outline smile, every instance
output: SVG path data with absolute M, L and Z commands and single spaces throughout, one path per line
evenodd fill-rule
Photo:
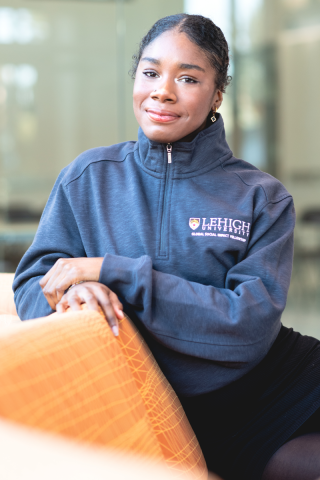
M 159 110 L 153 109 L 148 109 L 146 112 L 151 120 L 157 122 L 163 123 L 172 122 L 180 118 L 180 116 L 172 112 Z

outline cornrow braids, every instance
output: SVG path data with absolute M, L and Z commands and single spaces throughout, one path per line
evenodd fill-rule
M 211 65 L 216 70 L 216 88 L 224 93 L 231 80 L 231 76 L 228 76 L 228 70 L 230 61 L 229 56 L 229 47 L 224 35 L 220 28 L 210 19 L 199 15 L 177 14 L 162 18 L 156 22 L 145 36 L 141 40 L 137 54 L 133 55 L 133 61 L 132 68 L 130 72 L 133 79 L 135 78 L 136 71 L 144 50 L 154 40 L 163 33 L 175 29 L 187 35 L 190 41 L 197 45 L 206 55 Z

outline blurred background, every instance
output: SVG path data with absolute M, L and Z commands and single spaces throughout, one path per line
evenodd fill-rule
M 280 179 L 294 196 L 297 214 L 294 266 L 287 307 L 283 317 L 284 324 L 295 327 L 303 333 L 320 337 L 320 0 L 32 0 L 0 0 L 0 272 L 14 272 L 21 257 L 32 241 L 44 206 L 59 171 L 85 149 L 136 139 L 138 127 L 132 111 L 132 81 L 128 74 L 133 56 L 141 38 L 158 18 L 183 11 L 208 16 L 223 29 L 230 46 L 232 59 L 230 72 L 233 81 L 225 96 L 221 112 L 225 121 L 228 141 L 235 154 Z

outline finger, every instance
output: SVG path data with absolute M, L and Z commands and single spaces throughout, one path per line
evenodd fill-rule
M 49 279 L 49 280 L 43 289 L 43 292 L 48 301 L 51 306 L 52 304 L 54 309 L 56 305 L 60 301 L 65 292 L 68 287 L 64 288 L 60 286 L 62 282 L 61 279 L 61 271 L 59 276 L 59 273 L 58 273 Z
M 52 310 L 56 310 L 56 305 L 54 301 L 52 300 L 51 296 L 49 296 L 45 295 L 45 297 L 49 305 Z
M 59 277 L 56 278 L 54 283 L 51 285 L 53 297 L 56 303 L 60 302 L 60 301 L 68 288 L 72 285 L 73 285 L 72 274 L 70 271 L 62 271 Z
M 112 330 L 115 336 L 119 336 L 119 331 L 118 322 L 115 313 L 107 295 L 103 300 L 99 302 L 96 296 L 88 289 L 86 289 L 81 296 L 87 305 L 89 310 L 94 310 L 100 312 L 100 307 L 101 307 Z M 100 293 L 100 297 L 105 296 Z
M 112 304 L 110 300 L 109 295 L 103 291 L 100 291 L 97 298 L 98 298 L 99 303 L 108 323 L 112 330 L 115 336 L 119 336 L 119 331 L 118 320 Z
M 61 299 L 65 293 L 68 288 L 74 283 L 74 274 L 71 263 L 66 263 L 65 259 L 60 259 L 59 264 L 60 265 L 56 268 L 56 272 L 51 276 L 43 290 L 45 295 L 51 298 L 51 301 L 56 305 Z
M 123 306 L 121 302 L 119 301 L 118 297 L 114 292 L 110 292 L 109 296 L 110 300 L 111 303 L 118 319 L 121 320 L 123 317 L 124 316 L 123 311 Z
M 57 275 L 63 268 L 65 264 L 67 259 L 63 258 L 59 258 L 50 269 L 39 282 L 41 288 L 44 288 L 50 280 L 51 279 Z
M 61 259 L 59 259 L 40 281 L 39 283 L 44 292 L 45 295 L 51 296 L 52 292 L 52 285 L 57 277 L 61 274 L 62 266 Z
M 66 311 L 69 306 L 68 300 L 64 299 L 66 300 L 61 299 L 61 301 L 56 305 L 56 309 L 57 313 L 61 314 L 66 312 Z
M 43 289 L 53 274 L 55 273 L 56 269 L 56 262 L 50 269 L 42 278 L 39 282 L 41 288 Z
M 50 293 L 48 292 L 46 292 L 46 286 L 42 291 L 48 303 L 52 310 L 55 310 L 56 308 L 56 304 L 53 299 Z
M 79 297 L 79 296 L 74 294 L 68 296 L 68 303 L 72 311 L 81 311 L 81 304 L 83 303 Z
M 122 320 L 124 317 L 123 309 L 119 309 L 118 307 L 113 307 L 116 315 L 117 317 L 117 319 Z
M 47 285 L 51 278 L 55 276 L 56 276 L 57 272 L 56 263 L 46 274 L 39 282 L 39 284 L 42 289 L 44 295 L 50 306 L 54 311 L 56 303 L 52 297 L 51 292 L 51 291 L 47 289 Z
M 81 296 L 82 300 L 86 303 L 89 310 L 93 310 L 99 312 L 100 312 L 99 305 L 98 301 L 94 293 L 87 287 L 86 287 L 81 290 Z

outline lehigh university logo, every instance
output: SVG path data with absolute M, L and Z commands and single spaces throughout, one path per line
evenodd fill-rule
M 189 225 L 192 230 L 196 230 L 199 227 L 200 223 L 200 218 L 190 218 L 189 221 Z

